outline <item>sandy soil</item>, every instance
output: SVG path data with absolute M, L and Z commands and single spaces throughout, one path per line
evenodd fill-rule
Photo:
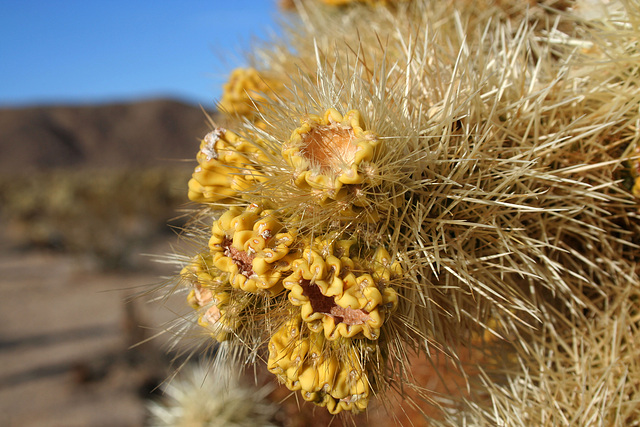
M 153 329 L 141 329 L 138 325 L 157 327 L 172 314 L 159 305 L 149 305 L 140 300 L 127 303 L 126 299 L 144 287 L 158 282 L 163 269 L 159 267 L 144 273 L 127 273 L 99 272 L 88 261 L 67 255 L 42 252 L 4 252 L 0 258 L 0 426 L 142 426 L 145 416 L 144 399 L 165 374 L 166 357 L 161 349 L 163 338 L 130 350 L 132 344 L 152 333 Z

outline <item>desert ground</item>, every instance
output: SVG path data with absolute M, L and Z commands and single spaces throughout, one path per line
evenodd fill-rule
M 45 251 L 4 251 L 0 264 L 0 425 L 10 426 L 142 426 L 146 417 L 144 403 L 166 374 L 167 357 L 161 349 L 162 339 L 133 348 L 128 348 L 150 334 L 167 316 L 160 307 L 147 304 L 141 300 L 127 301 L 141 287 L 156 283 L 163 268 L 150 268 L 144 271 L 121 273 L 100 271 L 93 266 L 91 261 L 78 256 Z
M 192 166 L 180 162 L 197 151 L 197 137 L 208 128 L 202 109 L 169 100 L 152 100 L 143 102 L 92 106 L 41 106 L 0 110 L 0 283 L 0 426 L 142 426 L 146 417 L 145 402 L 158 393 L 157 388 L 170 371 L 166 335 L 131 348 L 163 329 L 161 325 L 173 315 L 170 307 L 133 297 L 175 273 L 175 267 L 156 262 L 146 253 L 161 256 L 169 252 L 175 236 L 167 224 L 187 198 L 181 190 Z

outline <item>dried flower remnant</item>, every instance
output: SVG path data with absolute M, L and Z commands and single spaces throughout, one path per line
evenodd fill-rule
M 220 202 L 237 196 L 238 192 L 248 187 L 252 181 L 256 180 L 258 175 L 255 166 L 260 156 L 260 152 L 257 147 L 239 137 L 235 133 L 219 127 L 205 136 L 201 143 L 197 158 L 198 164 L 188 184 L 189 189 L 188 196 L 190 200 L 202 203 L 211 203 Z
M 376 134 L 371 131 L 365 131 L 360 113 L 356 110 L 349 111 L 344 116 L 334 109 L 328 109 L 323 116 L 309 115 L 301 120 L 301 126 L 294 130 L 288 142 L 283 145 L 282 152 L 284 158 L 293 169 L 295 186 L 311 190 L 322 195 L 321 200 L 340 198 L 340 191 L 345 185 L 362 184 L 365 180 L 366 174 L 361 171 L 360 164 L 373 160 L 375 148 L 380 142 Z
M 318 241 L 313 246 L 305 248 L 301 257 L 293 261 L 291 266 L 292 274 L 283 279 L 283 285 L 290 291 L 288 297 L 292 304 L 301 307 L 301 315 L 310 330 L 323 333 L 328 340 L 335 340 L 340 337 L 351 338 L 365 337 L 375 341 L 380 335 L 380 330 L 387 316 L 397 305 L 397 292 L 387 284 L 391 273 L 398 274 L 400 269 L 396 262 L 392 267 L 375 261 L 391 258 L 387 251 L 380 247 L 373 258 L 372 268 L 367 269 L 367 262 L 360 259 L 352 259 L 349 255 L 349 249 L 356 241 L 336 241 L 338 257 L 334 255 L 334 244 Z
M 284 384 L 292 391 L 299 391 L 304 399 L 327 408 L 330 413 L 335 414 L 345 411 L 359 412 L 365 410 L 369 402 L 370 390 L 368 376 L 351 342 L 342 342 L 341 357 L 327 347 L 323 335 L 306 330 L 300 319 L 293 318 L 279 328 L 269 342 L 269 352 L 268 369 Z
M 188 295 L 187 299 L 192 308 L 198 312 L 198 324 L 208 330 L 216 341 L 221 342 L 228 339 L 228 334 L 239 327 L 239 319 L 231 313 L 229 305 L 231 287 L 228 282 L 227 275 L 218 271 L 213 265 L 211 256 L 205 253 L 195 256 L 190 264 L 184 267 L 181 272 L 181 276 L 188 284 L 191 289 Z
M 273 215 L 273 211 L 263 209 L 257 205 L 251 204 L 244 211 L 240 208 L 233 207 L 223 214 L 213 225 L 209 246 L 213 259 L 213 264 L 222 271 L 229 274 L 229 281 L 234 288 L 253 293 L 262 293 L 266 291 L 268 295 L 276 295 L 284 289 L 280 280 L 282 273 L 290 268 L 289 252 L 294 239 L 292 234 L 283 230 L 283 226 Z

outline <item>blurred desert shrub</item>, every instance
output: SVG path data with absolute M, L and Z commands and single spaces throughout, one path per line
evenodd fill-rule
M 180 227 L 182 223 L 178 209 L 187 202 L 184 189 L 191 173 L 190 167 L 154 168 L 132 170 L 83 170 L 59 169 L 37 173 L 0 175 L 0 214 L 6 230 L 6 238 L 9 245 L 27 249 L 39 247 L 89 255 L 103 268 L 130 268 L 135 267 L 131 257 L 166 234 L 171 232 L 171 226 Z

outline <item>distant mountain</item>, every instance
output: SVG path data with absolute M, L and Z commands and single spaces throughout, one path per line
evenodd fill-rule
M 68 167 L 75 168 L 93 167 L 124 168 L 170 165 L 175 167 L 182 159 L 193 160 L 198 149 L 198 140 L 206 134 L 208 125 L 205 113 L 198 107 L 171 100 L 159 100 L 89 106 L 46 106 L 19 108 L 0 108 L 0 173 L 26 172 Z

